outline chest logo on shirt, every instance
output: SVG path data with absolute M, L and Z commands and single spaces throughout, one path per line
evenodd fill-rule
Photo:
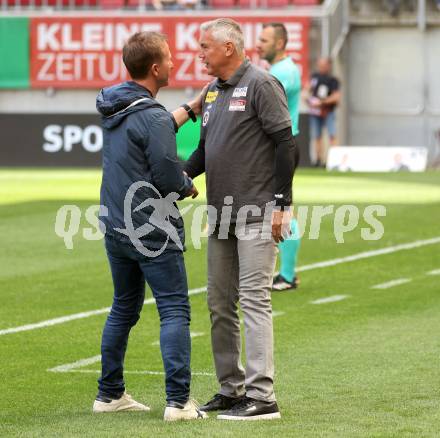
M 219 92 L 217 91 L 209 91 L 207 94 L 205 99 L 205 103 L 211 103 L 215 102 L 215 101 L 217 97 Z
M 248 87 L 243 87 L 241 88 L 235 88 L 232 97 L 235 98 L 246 97 L 247 93 Z
M 246 99 L 231 99 L 229 105 L 229 111 L 245 111 L 246 107 Z
M 318 88 L 316 93 L 317 97 L 321 99 L 325 99 L 329 94 L 329 89 L 327 85 L 323 84 L 321 84 Z
M 207 124 L 209 120 L 209 111 L 207 111 L 203 114 L 202 125 L 204 128 Z

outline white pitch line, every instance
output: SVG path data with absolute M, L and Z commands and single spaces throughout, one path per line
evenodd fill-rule
M 349 256 L 297 267 L 297 271 L 301 272 L 309 270 L 323 268 L 339 264 L 396 252 L 403 250 L 407 250 L 429 245 L 440 243 L 440 236 L 431 239 L 421 240 L 380 249 L 360 253 Z M 17 327 L 0 330 L 0 336 L 15 333 L 42 328 L 89 317 L 110 312 L 110 307 L 69 315 L 32 324 L 25 325 Z M 190 295 L 201 293 L 205 291 L 207 286 L 190 290 Z M 147 299 L 144 304 L 150 304 L 154 303 L 154 299 Z
M 162 371 L 139 370 L 124 370 L 124 375 L 126 374 L 141 375 L 158 375 L 162 376 L 166 373 Z M 92 374 L 99 374 L 102 372 L 99 370 L 90 370 L 72 369 L 74 370 L 65 371 L 69 373 Z M 214 373 L 202 372 L 195 372 L 191 371 L 191 376 L 214 376 L 215 374 Z M 47 370 L 50 371 L 52 370 Z
M 78 319 L 82 319 L 101 314 L 106 313 L 110 311 L 109 307 L 101 309 L 78 313 L 43 321 L 36 323 L 0 330 L 0 335 L 4 335 L 26 331 L 28 331 L 60 324 L 72 321 Z
M 440 236 L 425 240 L 420 240 L 404 244 L 397 245 L 376 250 L 369 251 L 363 252 L 349 256 L 307 265 L 297 268 L 298 272 L 306 271 L 308 270 L 333 266 L 339 264 L 377 256 L 397 252 L 399 251 L 412 249 L 424 246 L 429 245 L 440 243 Z
M 386 289 L 403 284 L 408 283 L 412 281 L 412 279 L 406 278 L 399 278 L 401 279 L 397 279 L 393 280 L 383 283 L 375 285 L 370 288 L 374 289 Z
M 0 336 L 3 335 L 9 334 L 38 329 L 68 322 L 79 319 L 82 319 L 101 314 L 109 313 L 112 307 L 106 307 L 100 309 L 68 315 L 61 317 L 43 321 L 37 323 L 25 325 L 17 327 L 0 330 Z M 189 290 L 189 295 L 194 295 L 199 294 L 206 291 L 206 287 L 199 288 Z M 144 301 L 144 304 L 148 305 L 150 304 L 154 304 L 155 302 L 154 298 L 149 298 Z
M 440 269 L 436 269 L 426 273 L 426 275 L 434 276 L 436 275 L 440 275 Z
M 46 370 L 50 372 L 63 373 L 87 373 L 98 374 L 102 372 L 99 370 L 83 370 L 79 368 L 94 364 L 101 361 L 101 355 L 97 355 L 95 356 L 79 360 L 72 363 L 65 364 L 54 367 Z M 131 371 L 124 371 L 124 374 L 137 374 L 158 375 L 162 375 L 166 374 L 162 371 L 135 370 Z M 204 372 L 192 372 L 191 375 L 202 376 L 212 376 L 215 374 Z
M 53 368 L 48 369 L 47 371 L 53 372 L 57 372 L 61 373 L 66 372 L 70 372 L 75 369 L 78 368 L 93 364 L 99 362 L 101 359 L 101 355 L 97 355 L 95 356 L 79 360 L 72 363 L 65 364 L 57 366 Z
M 77 370 L 77 368 L 93 364 L 101 360 L 101 355 L 97 355 L 92 357 L 79 360 L 75 362 L 62 365 L 46 370 L 52 372 L 68 372 L 97 373 L 101 371 L 96 370 Z M 165 374 L 162 372 L 136 371 L 124 371 L 124 373 L 137 374 L 147 374 L 158 373 Z M 191 332 L 190 334 L 191 338 L 194 338 L 203 336 L 206 334 L 203 332 Z M 285 314 L 285 311 L 273 311 L 272 315 L 274 318 Z M 214 375 L 207 373 L 191 373 L 194 375 Z M 151 344 L 154 345 L 160 345 L 160 341 L 156 341 Z
M 336 302 L 344 300 L 350 296 L 347 295 L 334 295 L 336 296 L 332 296 L 315 300 L 310 302 L 310 304 L 316 304 L 316 305 L 329 303 Z

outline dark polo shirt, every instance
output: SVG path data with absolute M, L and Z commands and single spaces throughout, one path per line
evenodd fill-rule
M 231 78 L 224 82 L 217 79 L 210 84 L 203 103 L 202 114 L 201 140 L 205 148 L 205 166 L 208 204 L 213 206 L 218 210 L 217 222 L 219 222 L 222 208 L 225 204 L 225 197 L 233 197 L 231 222 L 234 223 L 240 208 L 247 205 L 255 205 L 263 210 L 265 205 L 274 200 L 275 190 L 275 152 L 276 146 L 269 135 L 292 126 L 284 89 L 277 79 L 265 71 L 251 64 L 249 60 L 245 60 Z M 261 216 L 248 217 L 248 222 L 263 220 Z

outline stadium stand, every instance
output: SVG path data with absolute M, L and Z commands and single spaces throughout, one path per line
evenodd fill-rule
M 408 20 L 416 14 L 418 10 L 418 4 L 417 0 L 351 0 L 350 3 L 351 12 L 366 17 L 371 17 L 375 16 L 382 20 L 388 17 L 395 18 L 402 17 Z M 440 0 L 426 0 L 425 6 L 428 23 L 432 18 L 437 24 L 439 17 L 438 12 L 440 9 Z
M 259 0 L 255 1 L 251 0 L 238 0 L 238 6 L 241 8 L 251 8 L 255 6 L 258 7 L 262 8 L 266 7 L 271 8 L 281 8 L 285 7 L 289 5 L 289 0 Z
M 1 9 L 19 9 L 23 8 L 28 10 L 35 9 L 97 9 L 95 8 L 106 10 L 127 8 L 128 9 L 140 8 L 151 9 L 155 9 L 153 0 L 0 0 Z M 176 4 L 173 9 L 199 8 L 216 9 L 223 9 L 236 8 L 240 9 L 265 8 L 287 8 L 293 6 L 314 6 L 320 4 L 321 0 L 208 0 L 204 2 L 193 1 Z M 165 10 L 169 8 L 164 7 Z
M 111 9 L 154 9 L 154 4 L 153 0 L 0 0 L 0 8 L 4 10 L 11 9 L 24 9 L 28 10 L 39 9 L 100 9 L 107 10 Z M 194 0 L 190 0 L 186 2 L 183 0 L 172 9 L 227 9 L 232 8 L 236 9 L 269 8 L 285 8 L 303 6 L 315 6 L 323 3 L 323 0 L 204 0 L 200 1 Z M 414 12 L 417 8 L 415 0 L 353 0 L 350 2 L 352 11 L 359 12 L 363 15 L 371 15 L 372 11 L 378 13 L 387 11 L 392 18 L 402 13 Z M 428 13 L 437 15 L 440 10 L 440 0 L 428 0 L 426 5 Z M 164 10 L 169 9 L 165 6 Z
M 8 8 L 16 8 L 37 9 L 44 9 L 48 8 L 61 9 L 65 8 L 76 9 L 76 8 L 81 9 L 96 8 L 99 0 L 4 0 L 0 3 L 3 9 Z
M 37 9 L 100 9 L 107 10 L 111 9 L 155 9 L 153 0 L 0 0 L 0 6 L 2 10 L 13 9 L 24 9 L 28 10 Z M 183 0 L 172 9 L 227 9 L 232 8 L 236 9 L 269 8 L 285 8 L 303 6 L 315 6 L 323 3 L 323 0 L 203 0 L 199 1 L 195 0 L 189 0 L 186 2 Z M 416 0 L 353 0 L 350 2 L 352 11 L 360 11 L 369 14 L 373 11 L 387 11 L 392 18 L 403 12 L 413 12 L 417 9 Z M 437 14 L 438 9 L 440 12 L 440 0 L 427 0 L 427 12 Z M 169 9 L 165 6 L 164 10 Z
M 234 7 L 236 4 L 235 0 L 211 0 L 209 3 L 209 4 L 212 8 L 216 8 L 218 9 Z
M 293 5 L 298 6 L 312 6 L 317 5 L 320 3 L 319 0 L 293 0 L 292 3 Z
M 126 3 L 126 7 L 131 8 L 138 8 L 143 6 L 143 5 L 147 8 L 153 8 L 152 1 L 153 0 L 127 0 Z
M 100 0 L 100 7 L 103 9 L 117 9 L 121 8 L 125 6 L 125 0 Z M 75 0 L 77 1 L 79 0 Z

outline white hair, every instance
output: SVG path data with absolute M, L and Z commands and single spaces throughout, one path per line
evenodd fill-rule
M 227 18 L 221 18 L 203 23 L 201 25 L 201 31 L 203 32 L 210 31 L 214 39 L 221 42 L 232 42 L 234 45 L 238 53 L 241 54 L 244 52 L 244 39 L 242 30 L 239 24 L 235 21 L 231 19 Z

